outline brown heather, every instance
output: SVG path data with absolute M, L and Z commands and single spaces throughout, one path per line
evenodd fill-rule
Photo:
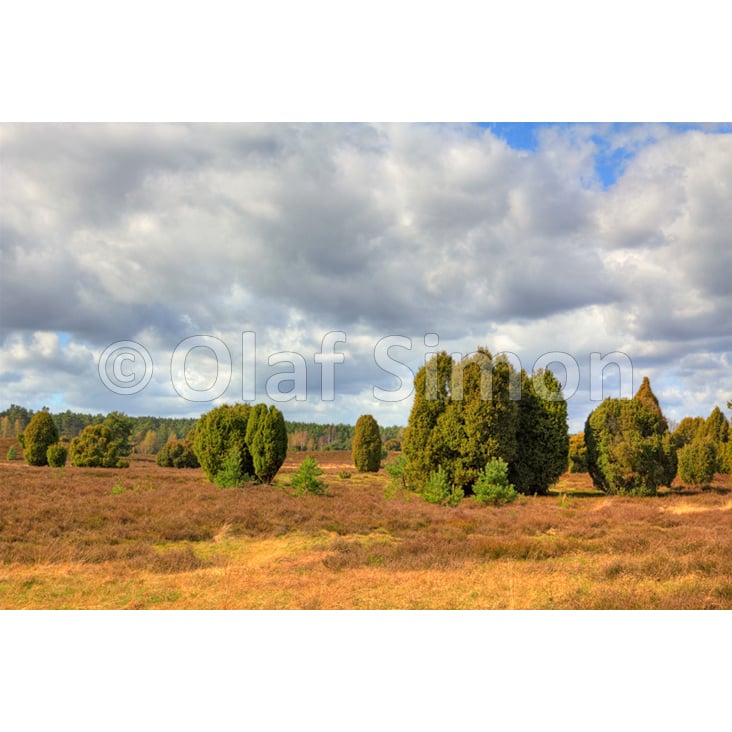
M 483 507 L 466 498 L 456 509 L 428 504 L 414 494 L 399 492 L 389 498 L 389 480 L 383 470 L 339 479 L 338 472 L 354 470 L 348 451 L 292 454 L 271 486 L 247 486 L 243 490 L 223 489 L 209 483 L 200 469 L 158 468 L 152 456 L 134 456 L 128 469 L 30 467 L 21 460 L 0 462 L 0 608 L 537 608 L 732 609 L 732 491 L 728 476 L 717 476 L 709 490 L 691 490 L 679 486 L 654 498 L 610 497 L 594 492 L 587 474 L 565 474 L 549 496 L 525 496 L 502 508 Z M 324 472 L 328 496 L 289 494 L 291 473 L 308 454 L 314 455 Z M 14 440 L 0 439 L 0 456 L 4 456 Z

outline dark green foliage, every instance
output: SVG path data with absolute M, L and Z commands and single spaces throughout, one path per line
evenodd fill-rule
M 295 493 L 302 495 L 309 493 L 317 495 L 325 495 L 327 488 L 326 484 L 318 478 L 323 472 L 318 466 L 315 458 L 309 456 L 303 460 L 297 471 L 293 475 L 291 481 L 291 486 Z
M 382 444 L 379 427 L 373 416 L 369 414 L 360 415 L 356 423 L 353 441 L 352 456 L 355 467 L 360 472 L 378 472 L 382 455 Z
M 268 414 L 268 407 L 264 404 L 256 404 L 250 408 L 246 431 L 246 437 L 245 437 L 247 445 L 251 445 L 254 441 L 255 434 L 262 425 L 264 417 Z
M 526 494 L 546 494 L 548 490 L 567 469 L 569 442 L 567 419 L 567 405 L 562 393 L 560 384 L 550 371 L 540 370 L 529 378 L 523 370 L 521 374 L 522 382 L 521 399 L 519 403 L 517 453 L 515 461 L 509 468 L 509 476 L 517 491 Z
M 493 359 L 487 350 L 479 349 L 477 353 L 464 359 L 454 367 L 451 382 L 451 397 L 444 414 L 437 425 L 443 439 L 441 452 L 445 459 L 441 464 L 445 467 L 453 483 L 468 493 L 487 462 L 494 457 L 501 457 L 513 468 L 518 467 L 520 416 L 521 378 L 505 359 Z
M 157 465 L 161 467 L 186 468 L 195 468 L 199 467 L 199 463 L 193 450 L 191 445 L 186 441 L 168 441 L 157 454 L 156 459 Z
M 493 458 L 486 465 L 473 486 L 473 497 L 479 503 L 490 503 L 499 506 L 513 501 L 519 496 L 508 479 L 508 464 L 500 458 Z
M 115 444 L 116 451 L 119 456 L 127 456 L 132 452 L 131 438 L 133 426 L 133 419 L 120 412 L 114 411 L 109 413 L 102 423 L 110 430 L 111 439 Z
M 681 449 L 678 454 L 679 476 L 684 484 L 696 486 L 708 484 L 712 481 L 717 463 L 717 451 L 714 441 L 709 437 L 700 436 Z
M 286 458 L 288 445 L 287 434 L 284 418 L 281 412 L 274 406 L 257 405 L 251 410 L 249 422 L 246 433 L 248 447 L 252 457 L 255 476 L 263 483 L 270 484 Z
M 17 459 L 17 452 L 15 446 L 11 445 L 8 450 L 6 456 L 6 460 L 11 461 Z
M 251 454 L 246 442 L 247 426 L 251 408 L 248 404 L 237 404 L 233 405 L 222 405 L 211 410 L 200 417 L 196 425 L 192 446 L 195 454 L 208 479 L 213 482 L 222 469 L 224 461 L 233 449 L 239 455 L 239 468 L 242 475 L 254 475 L 254 466 Z
M 389 438 L 384 444 L 384 448 L 387 452 L 396 451 L 401 451 L 401 441 L 397 438 Z
M 587 455 L 587 451 L 584 438 L 584 433 L 580 433 L 571 436 L 569 442 L 569 473 L 583 473 L 588 472 Z
M 43 410 L 34 414 L 23 433 L 19 438 L 23 449 L 25 459 L 28 464 L 34 466 L 43 466 L 48 464 L 47 457 L 47 451 L 49 446 L 59 441 L 58 431 L 49 412 Z
M 587 452 L 588 470 L 596 487 L 610 494 L 654 495 L 660 485 L 670 485 L 676 473 L 676 454 L 666 421 L 650 388 L 650 384 L 645 377 L 642 387 L 633 399 L 606 399 L 588 417 L 585 428 L 585 441 Z
M 419 491 L 432 474 L 442 469 L 449 483 L 468 493 L 491 458 L 500 458 L 508 464 L 509 478 L 519 492 L 544 493 L 566 469 L 568 448 L 566 404 L 559 384 L 550 371 L 541 371 L 530 378 L 524 372 L 518 373 L 504 357 L 492 358 L 490 352 L 483 348 L 456 364 L 446 352 L 435 355 L 415 376 L 415 396 L 402 448 L 407 459 L 405 474 L 408 484 Z
M 66 462 L 68 454 L 68 449 L 63 445 L 57 442 L 56 444 L 50 445 L 47 450 L 47 461 L 49 466 L 54 467 L 63 467 Z
M 72 466 L 79 467 L 93 467 L 116 468 L 129 467 L 129 463 L 122 459 L 118 451 L 118 441 L 114 439 L 111 430 L 103 423 L 86 427 L 79 436 L 74 438 L 71 442 L 69 453 Z

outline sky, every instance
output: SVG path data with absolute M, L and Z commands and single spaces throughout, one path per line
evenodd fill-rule
M 732 126 L 723 124 L 464 123 L 22 124 L 0 124 L 0 164 L 3 170 L 0 203 L 0 386 L 2 404 L 90 412 L 120 410 L 132 415 L 195 416 L 220 403 L 249 400 L 276 404 L 290 420 L 354 423 L 360 414 L 372 413 L 381 424 L 406 424 L 412 400 L 411 376 L 436 349 L 467 355 L 481 345 L 529 370 L 549 366 L 565 385 L 571 429 L 577 432 L 601 397 L 630 396 L 647 374 L 668 418 L 706 414 L 732 397 Z

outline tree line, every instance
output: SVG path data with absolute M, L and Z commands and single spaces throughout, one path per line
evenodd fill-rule
M 141 454 L 155 455 L 169 442 L 185 440 L 197 422 L 197 418 L 177 418 L 142 416 L 131 418 L 131 430 L 129 438 L 134 452 Z M 351 450 L 356 426 L 344 424 L 324 424 L 296 421 L 286 421 L 285 425 L 288 438 L 288 448 L 294 451 L 335 450 Z M 80 435 L 87 426 L 104 424 L 106 414 L 79 413 L 67 410 L 59 413 L 50 413 L 61 441 L 68 441 Z M 26 429 L 35 411 L 12 403 L 9 408 L 0 412 L 0 437 L 17 438 Z M 393 440 L 388 449 L 400 449 L 404 426 L 379 426 L 382 441 Z

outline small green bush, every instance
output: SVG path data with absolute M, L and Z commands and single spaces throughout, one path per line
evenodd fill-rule
M 24 451 L 24 458 L 29 465 L 36 466 L 44 466 L 48 464 L 46 454 L 48 447 L 59 441 L 59 434 L 51 415 L 48 411 L 43 410 L 34 414 L 20 438 Z
M 276 407 L 260 404 L 253 407 L 249 415 L 246 433 L 246 442 L 252 458 L 255 476 L 264 484 L 270 484 L 283 464 L 287 454 L 288 440 L 285 421 L 283 415 Z
M 446 473 L 441 466 L 437 471 L 432 472 L 426 482 L 421 492 L 422 497 L 429 503 L 440 504 L 452 506 L 458 505 L 464 496 L 464 490 L 458 486 L 452 486 L 449 481 Z
M 351 473 L 347 471 L 343 470 L 338 473 L 339 478 L 344 479 L 350 479 L 351 477 Z
M 213 478 L 213 482 L 220 487 L 229 488 L 237 488 L 250 481 L 251 477 L 244 470 L 242 464 L 242 456 L 238 446 L 234 445 L 229 450 L 222 462 L 220 469 Z
M 318 476 L 322 475 L 323 471 L 318 467 L 317 462 L 313 457 L 307 457 L 301 464 L 298 469 L 293 475 L 291 482 L 291 486 L 297 495 L 303 495 L 309 493 L 317 495 L 321 495 L 325 494 L 327 487 L 323 481 L 319 480 Z
M 498 506 L 514 501 L 518 495 L 513 485 L 508 482 L 508 464 L 500 458 L 495 458 L 488 462 L 473 486 L 474 499 L 478 502 L 484 504 L 489 503 Z
M 198 468 L 199 464 L 198 460 L 190 444 L 185 441 L 170 441 L 165 444 L 158 453 L 156 457 L 156 464 L 161 467 L 186 468 Z
M 48 447 L 47 452 L 47 461 L 49 466 L 54 467 L 63 467 L 66 462 L 68 454 L 68 450 L 64 445 L 57 443 Z
M 11 445 L 8 450 L 6 456 L 6 460 L 10 461 L 13 460 L 17 459 L 17 452 L 15 446 Z
M 390 487 L 393 489 L 406 489 L 407 487 L 405 475 L 406 461 L 407 461 L 405 454 L 400 454 L 397 458 L 385 463 L 384 467 L 385 471 L 389 476 L 391 480 Z
M 106 424 L 97 424 L 85 427 L 81 434 L 71 441 L 69 453 L 71 465 L 77 467 L 129 468 L 129 462 L 121 458 L 119 452 L 119 442 L 115 440 L 112 432 Z
M 208 479 L 216 484 L 216 476 L 223 470 L 223 462 L 234 447 L 240 453 L 241 474 L 254 474 L 254 466 L 251 454 L 246 443 L 247 426 L 251 408 L 249 404 L 241 404 L 229 405 L 225 404 L 211 410 L 200 417 L 195 427 L 195 431 L 191 441 L 196 456 Z
M 372 415 L 366 414 L 360 416 L 356 422 L 352 446 L 352 459 L 358 472 L 378 472 L 382 456 L 382 443 L 378 424 Z
M 708 484 L 713 480 L 717 459 L 715 443 L 709 437 L 696 437 L 678 452 L 678 460 L 679 476 L 685 484 L 696 486 Z

